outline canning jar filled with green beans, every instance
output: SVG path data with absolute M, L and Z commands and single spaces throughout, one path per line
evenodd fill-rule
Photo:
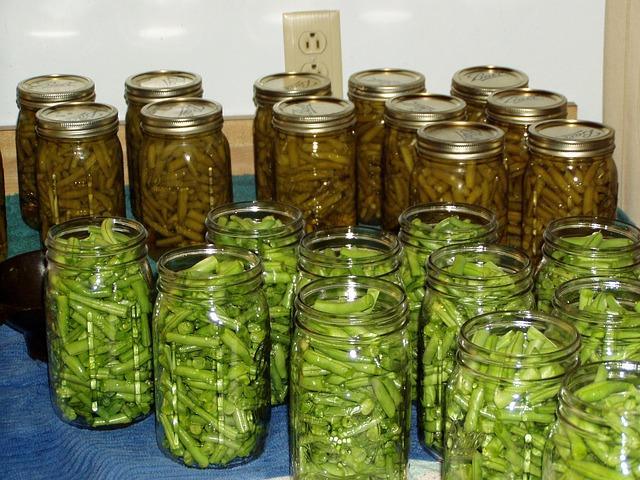
M 85 216 L 125 216 L 123 151 L 117 135 L 118 127 L 118 112 L 113 106 L 89 102 L 69 102 L 39 110 L 36 114 L 38 143 L 37 183 L 41 237 L 44 241 L 50 226 L 75 218 Z
M 559 218 L 583 215 L 613 219 L 616 215 L 618 187 L 617 169 L 612 156 L 615 148 L 613 129 L 605 125 L 590 121 L 558 119 L 542 122 L 529 126 L 527 141 L 530 153 L 530 161 L 524 177 L 522 229 L 522 247 L 536 262 L 540 256 L 544 230 L 551 221 Z
M 498 240 L 496 217 L 494 213 L 482 207 L 465 204 L 441 203 L 428 203 L 414 206 L 404 211 L 400 217 L 400 228 L 399 239 L 403 247 L 403 258 L 400 271 L 402 281 L 409 301 L 409 334 L 412 356 L 412 399 L 417 400 L 418 337 L 419 315 L 425 292 L 427 258 L 436 250 L 449 244 L 461 244 L 492 243 Z
M 353 129 L 355 122 L 354 106 L 351 102 L 331 97 L 316 97 L 292 97 L 273 106 L 273 126 L 277 133 L 274 146 L 277 201 L 297 206 L 302 211 L 306 224 L 306 232 L 329 227 L 352 225 L 356 223 L 356 205 L 355 134 Z
M 500 90 L 516 88 L 527 87 L 529 79 L 525 73 L 508 67 L 487 65 L 464 68 L 458 71 L 453 75 L 451 85 L 451 95 L 463 99 L 467 104 L 467 120 L 481 122 L 486 121 L 486 112 L 487 98 L 492 94 Z
M 535 290 L 538 309 L 547 312 L 551 311 L 551 303 L 556 289 L 565 282 L 577 278 L 595 276 L 607 276 L 619 279 L 627 278 L 636 279 L 640 278 L 640 230 L 634 226 L 621 221 L 590 217 L 569 217 L 556 220 L 549 224 L 544 233 L 544 243 L 542 247 L 542 258 L 535 272 Z
M 149 231 L 149 243 L 150 255 L 156 259 L 163 253 L 173 248 L 205 242 L 205 218 L 211 209 L 232 201 L 232 185 L 229 144 L 222 130 L 223 121 L 222 106 L 214 101 L 196 98 L 172 98 L 147 104 L 140 110 L 143 139 L 142 150 L 139 158 L 140 169 L 141 202 L 143 222 Z
M 400 286 L 384 280 L 360 277 L 339 277 L 317 280 L 303 287 L 296 299 L 295 325 L 291 357 L 290 451 L 291 473 L 295 479 L 324 478 L 406 479 L 409 444 L 410 411 L 409 352 L 406 328 L 407 320 L 406 298 Z
M 47 270 L 45 296 L 50 394 L 54 409 L 62 420 L 73 425 L 86 428 L 111 428 L 128 425 L 147 416 L 153 408 L 153 385 L 150 322 L 152 307 L 150 290 L 151 272 L 147 259 L 146 232 L 143 226 L 136 221 L 114 217 L 84 217 L 53 226 L 49 231 L 46 240 Z
M 176 97 L 202 97 L 203 92 L 201 76 L 193 73 L 171 70 L 157 70 L 129 76 L 125 82 L 125 97 L 127 108 L 125 126 L 127 162 L 131 210 L 134 216 L 141 220 L 142 216 L 141 210 L 140 163 L 139 157 L 141 153 L 143 135 L 140 127 L 141 122 L 140 111 L 144 105 L 159 100 Z
M 566 375 L 560 391 L 557 412 L 557 420 L 553 426 L 545 446 L 543 457 L 543 480 L 575 479 L 596 480 L 623 480 L 640 478 L 640 406 L 637 401 L 640 396 L 640 363 L 628 361 L 620 362 L 610 361 L 584 365 Z
M 544 90 L 523 88 L 498 91 L 488 97 L 486 111 L 487 122 L 502 129 L 505 133 L 505 153 L 504 160 L 508 176 L 508 220 L 505 240 L 508 245 L 521 248 L 522 238 L 523 181 L 525 171 L 529 163 L 529 153 L 527 145 L 528 125 L 541 121 L 567 117 L 567 99 L 562 95 Z
M 36 127 L 36 112 L 40 109 L 71 101 L 93 101 L 95 97 L 94 82 L 85 76 L 52 74 L 34 77 L 21 81 L 17 87 L 17 103 L 19 111 L 16 127 L 15 136 L 19 194 L 21 213 L 24 222 L 31 228 L 38 229 L 40 224 L 38 195 L 36 174 L 38 159 Z
M 580 364 L 612 360 L 640 360 L 640 297 L 640 282 L 629 279 L 617 279 L 609 277 L 589 277 L 570 280 L 556 289 L 553 301 L 553 315 L 571 322 L 579 331 L 582 341 L 580 356 Z
M 4 174 L 2 156 L 0 153 L 0 262 L 6 258 L 8 250 L 7 224 L 6 217 L 5 195 L 4 184 Z
M 380 226 L 382 221 L 383 181 L 382 169 L 385 132 L 384 124 L 385 102 L 389 99 L 402 94 L 425 92 L 425 78 L 423 74 L 410 70 L 390 68 L 366 70 L 352 74 L 348 82 L 348 97 L 355 105 L 357 121 L 356 125 L 357 151 L 357 201 L 358 223 L 367 225 Z
M 159 447 L 168 457 L 187 466 L 201 468 L 225 468 L 248 462 L 262 454 L 269 424 L 269 321 L 267 301 L 263 292 L 262 264 L 258 256 L 246 250 L 233 247 L 189 246 L 169 251 L 159 259 L 158 295 L 153 313 L 154 359 L 156 390 L 156 434 Z
M 447 384 L 455 363 L 456 339 L 463 323 L 475 316 L 500 310 L 525 310 L 534 308 L 532 267 L 528 258 L 521 250 L 499 245 L 450 245 L 434 252 L 429 258 L 427 266 L 426 292 L 422 307 L 419 330 L 418 363 L 418 421 L 419 437 L 424 447 L 441 451 L 443 447 L 445 395 Z
M 548 427 L 554 422 L 557 398 L 564 375 L 577 367 L 580 341 L 578 331 L 569 323 L 538 312 L 513 311 L 486 314 L 475 317 L 463 325 L 457 341 L 457 363 L 447 387 L 446 400 L 446 416 L 443 479 L 510 479 L 539 480 L 542 475 L 542 456 Z
M 274 104 L 285 99 L 302 96 L 331 96 L 331 86 L 330 79 L 318 74 L 307 72 L 289 72 L 269 75 L 261 78 L 254 83 L 254 102 L 256 109 L 253 126 L 254 163 L 256 190 L 256 199 L 261 200 L 275 200 L 275 186 L 274 147 L 276 132 L 272 124 L 273 117 L 272 112 Z
M 207 241 L 217 246 L 235 246 L 249 250 L 260 256 L 263 265 L 264 289 L 269 308 L 271 349 L 270 358 L 271 405 L 286 403 L 288 393 L 290 337 L 292 328 L 291 321 L 291 314 L 294 298 L 294 287 L 297 270 L 296 265 L 298 245 L 303 234 L 304 222 L 300 210 L 293 206 L 271 201 L 237 202 L 224 205 L 209 212 L 206 222 L 207 230 Z
M 463 100 L 445 95 L 422 93 L 400 95 L 389 100 L 385 103 L 384 118 L 385 131 L 383 149 L 382 175 L 383 181 L 382 225 L 386 230 L 397 231 L 399 215 L 411 205 L 409 198 L 410 176 L 416 162 L 416 134 L 417 130 L 428 124 L 440 121 L 453 120 L 464 120 L 466 113 L 466 105 Z
M 508 181 L 507 173 L 503 163 L 504 145 L 504 132 L 496 127 L 478 122 L 448 121 L 428 125 L 417 131 L 417 159 L 411 176 L 410 187 L 410 201 L 412 205 L 433 202 L 443 202 L 466 203 L 487 208 L 495 213 L 500 231 L 501 238 L 506 227 L 507 215 Z

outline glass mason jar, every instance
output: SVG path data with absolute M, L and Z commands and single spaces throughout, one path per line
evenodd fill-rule
M 150 255 L 156 259 L 163 253 L 172 248 L 192 244 L 203 243 L 205 236 L 205 220 L 209 210 L 232 201 L 232 185 L 229 144 L 222 131 L 223 120 L 221 104 L 213 101 L 195 98 L 172 98 L 151 103 L 141 109 L 143 141 L 140 163 L 141 202 L 143 222 L 149 231 L 149 241 Z
M 34 77 L 21 81 L 17 87 L 17 103 L 19 110 L 15 134 L 17 170 L 21 215 L 25 223 L 31 228 L 38 229 L 40 224 L 36 171 L 38 157 L 36 127 L 36 112 L 40 109 L 71 101 L 93 101 L 95 97 L 94 82 L 90 79 L 82 76 L 53 74 Z
M 46 240 L 47 271 L 45 293 L 45 303 L 47 332 L 49 385 L 54 410 L 63 421 L 83 428 L 111 428 L 127 425 L 142 419 L 150 413 L 153 405 L 153 387 L 150 318 L 152 309 L 150 288 L 152 279 L 149 265 L 147 261 L 146 232 L 142 225 L 132 220 L 109 217 L 84 217 L 53 226 L 49 231 Z
M 542 459 L 546 430 L 555 420 L 556 401 L 564 375 L 578 366 L 579 334 L 570 323 L 537 312 L 496 312 L 475 317 L 463 325 L 457 343 L 457 364 L 452 374 L 446 393 L 446 431 L 443 473 L 443 479 L 513 479 L 536 480 L 541 478 Z
M 455 361 L 456 339 L 464 322 L 478 315 L 501 310 L 525 310 L 534 308 L 532 267 L 528 258 L 521 250 L 499 245 L 451 245 L 442 248 L 430 255 L 427 265 L 427 285 L 420 318 L 418 353 L 418 423 L 419 437 L 424 447 L 439 451 L 443 449 L 445 393 Z
M 530 162 L 525 174 L 523 199 L 522 246 L 535 261 L 539 260 L 544 230 L 551 221 L 558 218 L 582 215 L 614 219 L 616 215 L 618 186 L 617 171 L 612 155 L 614 150 L 614 129 L 598 123 L 578 120 L 548 120 L 528 127 L 528 144 L 530 152 Z
M 385 132 L 384 125 L 385 102 L 389 99 L 402 94 L 425 92 L 425 77 L 421 73 L 402 69 L 385 68 L 361 71 L 351 75 L 348 82 L 348 97 L 354 103 L 356 112 L 357 164 L 357 201 L 358 223 L 367 225 L 380 226 L 382 220 L 383 182 L 382 169 Z
M 292 206 L 270 201 L 256 201 L 234 203 L 221 206 L 209 212 L 206 222 L 207 230 L 206 240 L 217 246 L 235 246 L 249 250 L 260 256 L 263 265 L 264 289 L 269 308 L 271 349 L 270 357 L 271 405 L 277 405 L 287 402 L 289 378 L 289 356 L 291 328 L 291 315 L 294 297 L 294 286 L 296 274 L 296 260 L 299 241 L 303 235 L 304 223 L 300 210 Z
M 324 478 L 407 479 L 409 445 L 410 411 L 409 354 L 406 328 L 407 318 L 406 297 L 399 286 L 384 280 L 359 277 L 341 277 L 317 280 L 305 286 L 296 298 L 295 330 L 292 342 L 291 363 L 290 450 L 291 471 L 294 479 Z
M 382 216 L 382 225 L 384 229 L 397 232 L 399 215 L 410 206 L 409 195 L 410 179 L 417 157 L 416 146 L 417 140 L 416 133 L 418 129 L 434 122 L 450 120 L 464 120 L 466 113 L 466 105 L 463 100 L 445 95 L 422 93 L 400 95 L 389 100 L 385 104 L 384 120 L 385 128 L 382 169 L 383 187 Z
M 629 279 L 617 279 L 609 277 L 588 277 L 568 281 L 556 289 L 553 299 L 553 315 L 568 321 L 575 325 L 581 336 L 580 364 L 612 360 L 640 360 L 640 282 Z
M 491 243 L 498 240 L 496 217 L 494 213 L 482 207 L 464 204 L 442 203 L 430 203 L 415 206 L 405 210 L 400 217 L 400 226 L 399 239 L 403 247 L 403 258 L 400 269 L 401 277 L 409 301 L 409 334 L 412 356 L 412 399 L 417 400 L 418 338 L 419 314 L 425 293 L 427 260 L 432 252 L 448 244 Z
M 36 113 L 38 144 L 37 185 L 38 193 L 41 237 L 44 241 L 50 226 L 75 218 L 85 216 L 125 216 L 123 160 L 122 147 L 117 136 L 118 126 L 118 112 L 113 106 L 89 102 L 69 102 L 40 110 Z
M 467 121 L 486 122 L 485 110 L 488 96 L 500 90 L 527 87 L 529 79 L 525 73 L 511 68 L 488 65 L 464 68 L 458 71 L 453 75 L 451 85 L 451 95 L 463 99 L 467 104 Z
M 256 255 L 246 250 L 232 247 L 190 246 L 171 250 L 161 257 L 158 263 L 158 295 L 153 313 L 154 365 L 156 388 L 156 434 L 159 448 L 170 458 L 189 467 L 214 468 L 231 467 L 257 458 L 263 451 L 269 423 L 269 326 L 267 302 L 263 292 L 262 263 Z
M 539 121 L 567 117 L 567 100 L 563 95 L 543 90 L 523 88 L 500 91 L 488 97 L 486 111 L 487 122 L 502 129 L 505 133 L 505 155 L 504 160 L 508 176 L 508 220 L 505 240 L 508 246 L 521 247 L 522 237 L 523 184 L 525 170 L 529 163 L 529 152 L 527 146 L 528 126 Z
M 640 363 L 626 361 L 595 363 L 579 367 L 565 376 L 560 392 L 556 421 L 551 430 L 543 453 L 543 480 L 574 479 L 605 479 L 609 480 L 638 479 L 640 470 L 640 459 L 638 445 L 640 414 L 638 399 L 640 391 Z
M 308 72 L 289 72 L 270 75 L 261 78 L 254 83 L 254 102 L 256 109 L 253 126 L 254 163 L 256 190 L 256 199 L 261 200 L 275 200 L 275 171 L 274 144 L 277 133 L 272 124 L 273 117 L 272 113 L 273 105 L 282 100 L 302 96 L 331 96 L 331 84 L 329 79 L 321 75 Z
M 618 279 L 627 278 L 636 279 L 640 278 L 640 230 L 632 225 L 619 221 L 590 217 L 570 217 L 552 221 L 544 232 L 544 243 L 542 249 L 542 259 L 537 267 L 535 275 L 535 289 L 538 309 L 548 313 L 551 309 L 551 302 L 557 288 L 565 282 L 575 278 L 595 276 L 608 276 Z
M 276 183 L 276 201 L 296 205 L 304 214 L 307 232 L 334 226 L 356 224 L 356 204 L 355 135 L 353 129 L 355 121 L 354 107 L 351 102 L 331 97 L 297 97 L 280 102 L 273 106 L 273 125 L 277 133 L 274 146 Z
M 410 204 L 437 202 L 465 203 L 482 206 L 494 212 L 497 218 L 501 238 L 505 229 L 507 216 L 508 180 L 506 170 L 503 163 L 504 145 L 504 133 L 499 128 L 482 123 L 456 121 L 458 122 L 441 122 L 423 127 L 417 134 L 417 161 L 411 176 L 410 187 Z
M 125 98 L 127 105 L 125 126 L 127 163 L 131 210 L 134 216 L 141 220 L 141 201 L 139 159 L 141 153 L 143 136 L 141 129 L 141 119 L 140 112 L 143 106 L 154 101 L 177 97 L 203 97 L 202 80 L 199 75 L 187 72 L 170 70 L 158 70 L 132 75 L 125 80 Z
M 7 256 L 8 248 L 7 225 L 6 217 L 5 194 L 4 184 L 4 180 L 3 161 L 0 153 L 0 261 L 4 260 Z

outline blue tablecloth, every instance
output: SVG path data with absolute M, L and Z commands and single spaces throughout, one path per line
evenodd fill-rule
M 108 431 L 83 430 L 67 425 L 57 418 L 50 404 L 46 364 L 29 359 L 21 334 L 3 325 L 0 329 L 0 439 L 4 442 L 0 451 L 0 478 L 8 480 L 65 479 L 132 479 L 205 478 L 254 480 L 287 477 L 288 471 L 287 408 L 274 407 L 265 451 L 262 456 L 251 463 L 231 469 L 202 471 L 181 466 L 166 458 L 156 446 L 153 416 L 127 428 Z M 17 195 L 7 197 L 7 211 L 9 234 L 9 256 L 39 248 L 38 235 L 24 224 L 20 218 Z M 410 474 L 412 479 L 438 479 L 438 464 L 422 450 L 417 442 L 414 410 L 411 440 L 411 457 Z M 254 195 L 253 176 L 234 177 L 234 196 L 236 201 L 252 199 Z

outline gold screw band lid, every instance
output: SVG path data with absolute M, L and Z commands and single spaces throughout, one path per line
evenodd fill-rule
M 17 101 L 18 107 L 25 107 L 37 109 L 55 105 L 60 103 L 74 101 L 91 101 L 95 99 L 95 86 L 93 81 L 86 77 L 77 75 L 55 74 L 38 76 L 21 81 L 17 87 Z
M 449 121 L 430 124 L 418 130 L 417 150 L 419 154 L 446 159 L 463 160 L 469 160 L 487 158 L 500 154 L 503 150 L 504 132 L 495 126 L 477 122 L 461 121 Z
M 461 99 L 454 97 L 445 95 L 425 93 L 417 93 L 400 95 L 386 101 L 384 118 L 385 124 L 401 128 L 416 130 L 427 124 L 439 121 L 456 120 L 464 120 L 466 113 L 466 103 Z
M 264 103 L 269 104 L 273 104 L 285 99 L 290 98 L 304 96 L 327 96 L 331 95 L 331 84 L 330 79 L 318 74 L 306 72 L 286 72 L 266 76 L 261 78 L 254 83 L 254 101 L 258 104 Z
M 563 95 L 544 90 L 525 88 L 498 91 L 487 98 L 487 121 L 493 120 L 526 125 L 549 119 L 565 118 L 567 113 L 567 100 Z
M 93 137 L 117 132 L 118 126 L 118 112 L 116 108 L 110 105 L 90 102 L 68 102 L 41 109 L 36 114 L 36 131 L 38 135 L 50 138 L 62 138 L 73 139 Z
M 176 97 L 201 97 L 203 93 L 202 86 L 202 80 L 200 75 L 188 72 L 173 70 L 157 70 L 133 75 L 127 78 L 125 82 L 125 100 L 140 103 L 147 103 L 154 100 Z
M 215 101 L 199 98 L 179 97 L 161 100 L 145 105 L 141 110 L 141 127 L 144 132 L 168 135 L 176 135 L 181 136 L 222 129 L 223 122 L 222 105 Z
M 562 119 L 557 119 L 536 123 L 528 127 L 528 145 L 531 151 L 566 158 L 573 158 L 590 157 L 609 154 L 615 149 L 615 130 L 607 125 L 590 121 Z
M 511 88 L 527 87 L 529 81 L 528 77 L 525 73 L 511 68 L 489 65 L 464 68 L 458 71 L 453 75 L 451 89 L 451 94 L 462 98 L 468 102 L 484 104 L 488 96 L 500 90 Z
M 284 100 L 274 105 L 273 110 L 273 125 L 276 129 L 293 133 L 324 133 L 341 130 L 353 126 L 355 122 L 355 108 L 353 102 L 333 97 L 301 97 Z
M 384 68 L 382 69 L 373 69 L 359 72 L 351 75 L 348 82 L 349 88 L 348 94 L 350 99 L 356 98 L 367 100 L 376 100 L 381 101 L 405 93 L 417 93 L 425 91 L 425 78 L 423 74 L 410 70 L 390 68 Z

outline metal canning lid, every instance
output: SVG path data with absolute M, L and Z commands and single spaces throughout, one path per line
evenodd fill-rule
M 459 96 L 469 102 L 480 103 L 484 103 L 489 95 L 500 90 L 515 88 L 526 87 L 529 81 L 528 77 L 525 73 L 511 68 L 489 65 L 464 68 L 458 71 L 453 75 L 451 89 L 451 94 L 455 96 Z
M 141 103 L 147 103 L 153 100 L 176 97 L 201 97 L 203 92 L 202 87 L 202 80 L 200 75 L 188 72 L 172 70 L 157 70 L 133 75 L 127 78 L 125 82 L 125 100 Z
M 500 129 L 491 125 L 477 122 L 461 121 L 449 121 L 430 124 L 418 130 L 417 151 L 421 154 L 444 159 L 469 160 L 486 158 L 501 154 L 503 150 L 504 132 Z
M 94 137 L 117 132 L 118 128 L 118 112 L 116 108 L 110 105 L 90 102 L 68 102 L 41 109 L 36 114 L 36 131 L 38 135 L 50 138 L 65 138 L 70 139 Z
M 336 131 L 351 127 L 355 122 L 355 107 L 352 102 L 334 97 L 301 97 L 284 100 L 274 105 L 273 110 L 273 126 L 286 132 L 297 133 L 324 133 Z
M 384 122 L 389 125 L 402 128 L 411 129 L 418 129 L 427 124 L 438 121 L 457 120 L 464 120 L 466 112 L 466 103 L 461 99 L 454 97 L 445 95 L 425 93 L 417 93 L 400 95 L 386 101 L 385 106 Z
M 221 129 L 223 123 L 222 106 L 217 102 L 205 99 L 180 97 L 162 100 L 145 105 L 141 110 L 141 127 L 144 132 L 168 135 L 186 135 Z
M 531 151 L 558 157 L 571 158 L 590 157 L 609 154 L 615 149 L 615 133 L 614 129 L 606 125 L 596 122 L 580 120 L 556 119 L 532 124 L 528 129 L 528 145 Z
M 75 75 L 55 74 L 38 76 L 21 81 L 17 87 L 17 104 L 19 108 L 24 107 L 38 109 L 58 104 L 63 102 L 76 101 L 91 101 L 95 99 L 95 86 L 93 81 L 87 77 Z
M 526 125 L 534 123 L 539 121 L 566 117 L 567 109 L 567 100 L 563 95 L 545 90 L 522 88 L 498 91 L 487 98 L 487 119 Z
M 355 98 L 367 100 L 385 100 L 404 93 L 417 93 L 425 91 L 425 77 L 420 73 L 411 70 L 388 68 L 382 69 L 373 69 L 359 72 L 351 75 L 348 82 L 348 94 L 351 99 Z
M 259 79 L 254 83 L 254 99 L 257 104 L 264 103 L 273 104 L 285 99 L 290 98 L 304 96 L 327 96 L 331 95 L 331 84 L 330 79 L 321 75 L 307 72 L 285 72 L 266 76 Z

